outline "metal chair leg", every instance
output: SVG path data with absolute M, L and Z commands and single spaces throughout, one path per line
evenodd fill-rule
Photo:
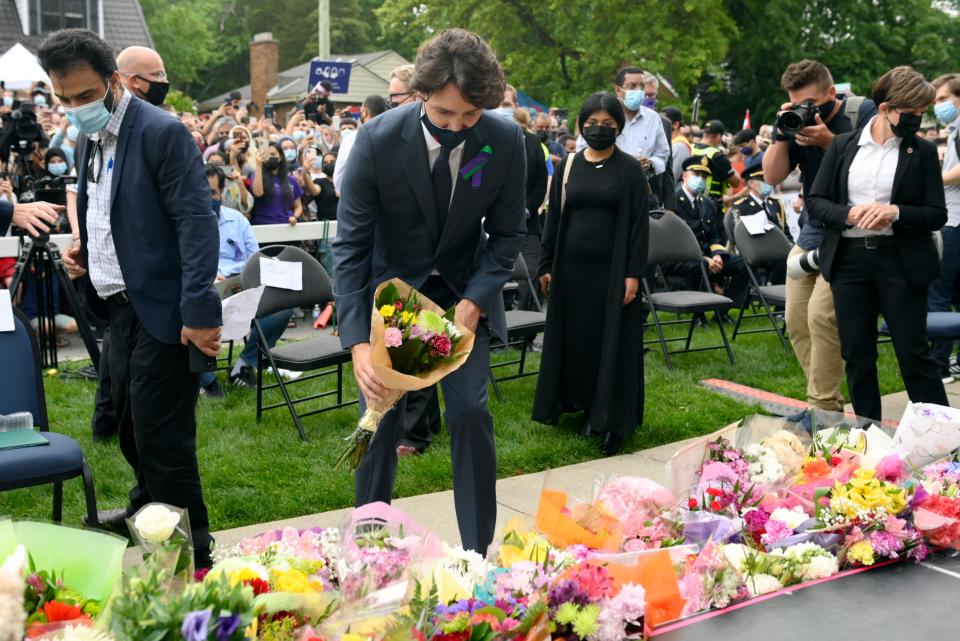
M 738 317 L 736 322 L 734 328 L 731 339 L 733 341 L 735 341 L 739 331 L 748 303 L 754 293 L 751 291 L 744 297 L 744 301 L 739 311 Z
M 62 520 L 63 485 L 61 481 L 53 483 L 54 488 L 53 499 L 53 516 L 52 521 L 59 524 Z
M 96 494 L 91 471 L 85 461 L 82 468 L 82 476 L 84 485 L 87 514 L 87 520 L 90 527 L 96 528 L 99 524 L 97 513 Z
M 256 389 L 257 402 L 256 419 L 258 423 L 261 421 L 263 410 L 262 411 L 263 403 L 263 351 L 259 344 L 260 340 L 259 331 L 258 333 L 258 344 L 257 383 L 257 391 Z
M 730 364 L 735 366 L 735 361 L 730 342 L 726 334 L 722 318 L 719 313 L 715 314 L 715 315 L 727 353 Z
M 696 313 L 691 318 L 687 336 L 686 339 L 684 351 L 689 351 L 691 345 L 692 339 L 693 334 L 695 330 L 696 320 Z
M 500 388 L 492 368 L 488 369 L 489 378 L 490 382 L 493 388 L 494 392 L 497 397 L 499 402 L 504 402 L 505 398 Z

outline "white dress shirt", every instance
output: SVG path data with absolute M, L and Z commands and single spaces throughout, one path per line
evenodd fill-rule
M 450 151 L 449 162 L 452 180 L 451 201 L 460 181 L 457 180 L 457 176 L 460 166 L 462 156 L 465 145 L 465 141 Z M 441 147 L 440 143 L 436 140 L 423 123 L 421 125 L 426 143 L 428 155 L 428 160 L 431 172 L 439 156 Z
M 341 141 L 335 164 L 334 174 L 332 178 L 336 193 L 340 195 L 342 183 L 346 170 L 347 162 L 351 151 L 356 139 L 357 131 L 348 129 L 341 132 Z
M 97 293 L 103 300 L 126 289 L 119 263 L 112 234 L 111 221 L 111 191 L 118 138 L 124 116 L 132 98 L 132 94 L 124 88 L 118 107 L 103 130 L 89 136 L 90 153 L 96 164 L 87 176 L 87 248 L 89 275 Z M 102 143 L 102 152 L 94 158 L 95 146 L 98 140 Z M 95 183 L 89 180 L 98 174 L 100 178 Z
M 620 150 L 634 157 L 643 156 L 651 160 L 655 175 L 663 173 L 670 155 L 671 148 L 666 136 L 662 119 L 656 111 L 644 106 L 640 106 L 639 110 L 633 118 L 628 120 L 617 138 L 617 145 Z M 577 141 L 577 152 L 582 151 L 587 145 L 581 134 Z
M 902 139 L 895 136 L 881 144 L 875 143 L 871 131 L 876 115 L 864 129 L 858 142 L 859 149 L 850 166 L 848 177 L 848 205 L 853 206 L 874 203 L 891 204 L 893 184 L 899 160 L 899 151 Z M 869 230 L 853 227 L 842 232 L 842 236 L 850 238 L 880 235 L 893 235 L 892 227 L 884 230 Z
M 945 185 L 945 197 L 948 214 L 947 226 L 956 227 L 960 224 L 960 185 Z M 957 153 L 956 148 L 956 141 L 958 136 L 960 136 L 960 117 L 952 125 L 953 129 L 948 136 L 943 165 L 943 171 L 946 172 L 960 164 L 960 158 Z

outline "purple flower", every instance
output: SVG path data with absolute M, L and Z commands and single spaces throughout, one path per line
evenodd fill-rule
M 769 519 L 765 526 L 766 533 L 761 536 L 761 542 L 765 545 L 769 545 L 777 542 L 793 534 L 793 530 L 783 523 L 773 519 Z
M 897 553 L 903 550 L 904 546 L 903 541 L 898 537 L 886 531 L 876 531 L 870 534 L 871 545 L 879 556 L 891 558 L 897 558 Z
M 185 616 L 181 631 L 185 641 L 206 641 L 208 634 L 208 628 L 211 617 L 211 609 L 191 612 Z
M 913 548 L 907 553 L 907 557 L 914 561 L 918 563 L 924 560 L 928 555 L 929 551 L 925 543 L 920 543 L 919 545 Z
M 232 615 L 218 617 L 217 623 L 216 634 L 217 641 L 230 641 L 240 624 L 240 618 L 238 614 L 230 614 Z

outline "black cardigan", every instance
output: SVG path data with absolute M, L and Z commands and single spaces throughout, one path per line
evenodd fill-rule
M 939 260 L 931 233 L 941 228 L 948 221 L 941 170 L 936 145 L 926 140 L 912 137 L 903 139 L 901 143 L 890 203 L 899 206 L 900 216 L 892 227 L 907 279 L 914 287 L 925 288 L 939 275 Z M 839 135 L 833 141 L 827 151 L 806 202 L 810 217 L 824 224 L 824 238 L 820 246 L 819 262 L 825 279 L 831 281 L 834 259 L 842 231 L 848 227 L 847 217 L 851 208 L 848 203 L 848 177 L 851 165 L 860 148 L 858 144 L 863 128 Z

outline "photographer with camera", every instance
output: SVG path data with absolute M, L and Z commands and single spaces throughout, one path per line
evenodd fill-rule
M 873 86 L 873 98 L 879 113 L 863 128 L 837 137 L 829 148 L 806 202 L 811 217 L 824 225 L 824 237 L 819 249 L 823 276 L 831 284 L 847 378 L 855 414 L 878 421 L 883 418 L 877 371 L 877 322 L 881 312 L 889 328 L 905 387 L 911 401 L 949 405 L 927 338 L 927 289 L 940 271 L 934 235 L 948 220 L 939 159 L 935 144 L 917 136 L 925 110 L 932 104 L 937 90 L 911 67 L 900 66 L 884 74 Z
M 800 219 L 801 230 L 788 261 L 785 321 L 790 339 L 807 381 L 807 402 L 809 407 L 832 411 L 842 411 L 844 403 L 840 388 L 843 369 L 834 303 L 830 287 L 818 270 L 817 251 L 824 235 L 821 222 L 811 220 L 804 210 Z M 831 72 L 822 63 L 812 60 L 803 60 L 788 66 L 781 78 L 781 85 L 791 100 L 782 105 L 774 131 L 774 142 L 768 146 L 763 159 L 764 182 L 774 186 L 782 183 L 795 168 L 799 167 L 804 196 L 809 194 L 827 149 L 835 136 L 853 130 L 852 124 L 844 112 L 844 103 L 838 99 Z

